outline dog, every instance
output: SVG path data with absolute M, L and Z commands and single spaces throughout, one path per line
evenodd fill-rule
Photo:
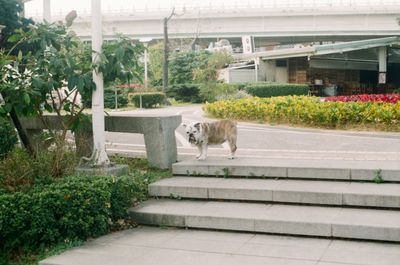
M 237 139 L 237 123 L 233 121 L 227 120 L 223 120 L 209 123 L 207 122 L 194 122 L 188 125 L 184 124 L 183 125 L 189 138 L 188 139 L 190 144 L 196 145 L 200 153 L 197 157 L 198 160 L 205 160 L 207 156 L 207 149 L 209 145 L 216 145 L 224 143 L 226 140 L 229 144 L 231 153 L 230 154 L 229 159 L 234 159 L 235 153 L 237 149 L 236 143 Z

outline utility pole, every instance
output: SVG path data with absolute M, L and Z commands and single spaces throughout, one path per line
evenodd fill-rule
M 171 13 L 169 17 L 165 17 L 163 20 L 163 24 L 164 42 L 164 52 L 163 71 L 163 92 L 166 93 L 168 89 L 168 55 L 169 51 L 168 46 L 168 21 L 173 17 L 171 16 L 175 15 L 175 8 L 173 8 Z
M 168 88 L 168 24 L 168 19 L 165 17 L 163 20 L 164 39 L 164 51 L 163 70 L 163 92 L 166 93 Z

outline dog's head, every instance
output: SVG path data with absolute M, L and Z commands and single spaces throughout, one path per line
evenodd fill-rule
M 182 125 L 185 127 L 187 135 L 188 135 L 189 139 L 188 138 L 189 143 L 193 144 L 197 144 L 200 143 L 202 137 L 201 136 L 201 126 L 200 122 L 194 122 L 187 125 L 185 124 Z

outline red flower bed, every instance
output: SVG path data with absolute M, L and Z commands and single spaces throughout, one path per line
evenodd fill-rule
M 325 101 L 331 101 L 350 102 L 376 102 L 393 103 L 397 103 L 400 99 L 400 94 L 359 94 L 361 95 L 341 96 L 335 96 L 327 97 L 326 96 Z

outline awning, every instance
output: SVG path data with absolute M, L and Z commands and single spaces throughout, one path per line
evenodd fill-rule
M 257 52 L 250 54 L 243 54 L 239 57 L 242 59 L 246 59 L 261 58 L 265 60 L 276 59 L 292 58 L 297 57 L 308 57 L 320 55 L 324 55 L 338 53 L 344 53 L 346 52 L 373 48 L 387 46 L 400 45 L 400 37 L 394 36 L 396 37 L 391 37 L 372 39 L 355 41 L 338 43 L 330 44 L 326 44 L 292 48 L 273 50 L 269 51 Z

